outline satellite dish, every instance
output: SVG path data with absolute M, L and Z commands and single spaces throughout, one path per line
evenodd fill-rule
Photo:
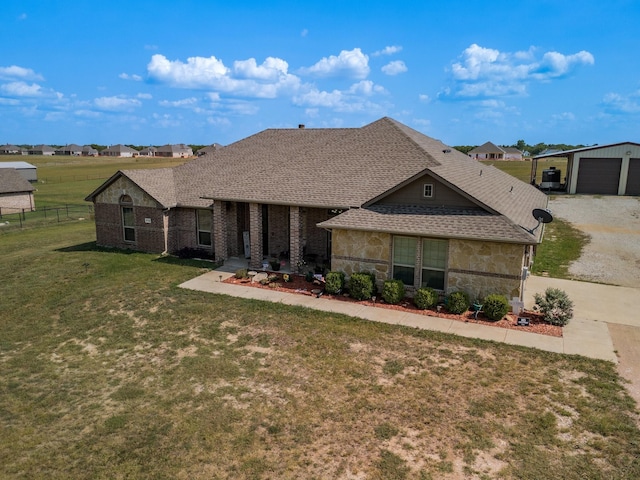
M 548 223 L 552 222 L 553 218 L 553 217 L 550 210 L 546 209 L 545 209 L 535 208 L 537 209 L 533 209 L 532 214 L 535 219 L 540 223 Z
M 535 208 L 532 212 L 533 217 L 539 222 L 533 229 L 529 229 L 522 227 L 528 232 L 533 235 L 535 231 L 540 225 L 544 223 L 544 224 L 549 223 L 553 221 L 553 217 L 550 210 L 546 209 Z

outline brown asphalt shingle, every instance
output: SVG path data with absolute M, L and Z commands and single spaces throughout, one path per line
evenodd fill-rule
M 349 211 L 331 220 L 333 226 L 339 222 L 345 229 L 351 221 L 352 227 L 373 230 L 385 230 L 382 219 L 386 219 L 395 231 L 410 229 L 412 222 L 422 235 L 438 231 L 453 237 L 491 238 L 529 243 L 537 240 L 524 229 L 531 229 L 538 224 L 531 214 L 532 208 L 546 208 L 547 198 L 542 192 L 493 167 L 484 165 L 439 141 L 414 130 L 392 119 L 386 117 L 360 128 L 298 129 L 268 129 L 172 169 L 126 171 L 122 172 L 166 207 L 181 206 L 206 207 L 216 200 L 291 205 L 325 208 L 366 207 L 354 212 Z M 421 224 L 416 216 L 408 223 L 406 214 L 380 216 L 372 205 L 395 187 L 425 173 L 438 179 L 491 215 L 477 213 L 453 216 L 444 213 L 426 218 Z M 435 226 L 440 222 L 449 222 L 448 226 Z M 95 193 L 86 198 L 91 200 Z
M 12 168 L 0 168 L 0 194 L 20 193 L 27 192 L 33 192 L 35 189 L 31 183 L 27 180 L 16 170 Z

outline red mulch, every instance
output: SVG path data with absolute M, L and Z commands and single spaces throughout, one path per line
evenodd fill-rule
M 480 313 L 478 319 L 474 319 L 474 311 L 468 311 L 459 315 L 446 312 L 444 308 L 439 312 L 431 309 L 423 310 L 417 308 L 410 298 L 405 298 L 401 303 L 396 305 L 388 304 L 380 299 L 375 302 L 370 300 L 360 301 L 344 295 L 330 295 L 323 292 L 323 297 L 330 299 L 356 303 L 373 307 L 390 309 L 466 322 L 522 331 L 558 337 L 563 337 L 562 327 L 549 324 L 543 320 L 542 315 L 536 312 L 526 310 L 519 315 L 529 319 L 529 326 L 520 326 L 516 325 L 517 315 L 509 314 L 499 321 L 490 321 Z M 278 286 L 266 285 L 246 279 L 237 279 L 233 276 L 223 282 L 227 283 L 258 288 L 272 289 L 304 295 L 315 295 L 311 290 L 322 289 L 324 284 L 314 284 L 306 281 L 302 275 L 289 274 L 290 282 L 283 282 L 283 274 L 275 272 L 266 272 L 271 275 L 275 274 L 278 278 L 275 283 Z

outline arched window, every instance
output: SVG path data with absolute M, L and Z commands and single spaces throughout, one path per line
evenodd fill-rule
M 129 243 L 133 243 L 136 241 L 135 218 L 132 199 L 129 195 L 123 194 L 120 198 L 122 216 L 123 236 L 125 242 Z

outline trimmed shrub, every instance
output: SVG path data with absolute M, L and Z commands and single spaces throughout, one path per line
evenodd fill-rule
M 352 298 L 359 300 L 366 300 L 371 298 L 375 291 L 374 283 L 371 274 L 365 273 L 355 273 L 351 275 L 349 283 L 349 291 Z
M 540 310 L 545 320 L 553 325 L 565 326 L 573 316 L 573 303 L 565 292 L 556 288 L 547 288 L 544 297 L 537 293 L 534 296 L 536 305 Z
M 509 306 L 508 299 L 503 295 L 496 294 L 492 294 L 485 297 L 483 303 L 482 309 L 486 317 L 493 321 L 497 321 L 502 319 L 509 311 Z
M 458 291 L 450 294 L 447 299 L 447 310 L 454 314 L 461 314 L 468 310 L 470 305 L 469 295 L 462 291 Z
M 237 269 L 235 273 L 235 278 L 238 279 L 248 278 L 248 273 L 247 269 Z
M 438 294 L 433 288 L 429 287 L 422 287 L 417 290 L 414 297 L 413 301 L 417 308 L 425 310 L 431 308 L 437 304 L 438 298 Z
M 328 272 L 325 278 L 325 291 L 329 294 L 339 294 L 344 287 L 345 281 L 345 273 L 338 271 L 332 271 Z
M 390 304 L 396 304 L 400 303 L 403 299 L 405 295 L 405 288 L 404 283 L 400 280 L 389 279 L 384 281 L 382 293 L 382 299 L 386 302 Z

